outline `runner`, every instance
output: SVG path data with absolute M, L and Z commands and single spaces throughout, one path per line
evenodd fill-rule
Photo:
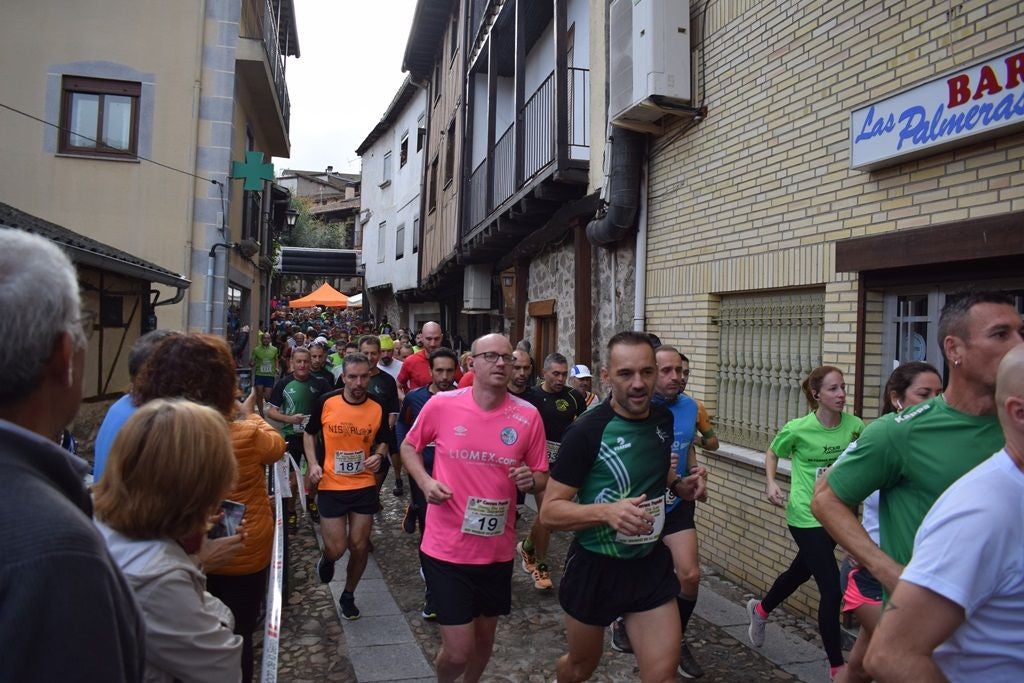
M 585 403 L 588 409 L 599 401 L 599 397 L 592 390 L 592 376 L 589 367 L 585 365 L 573 365 L 569 373 L 568 384 L 585 396 Z
M 526 351 L 519 349 L 513 351 L 513 361 L 508 386 L 509 392 L 525 399 L 524 394 L 529 390 L 529 380 L 533 370 L 533 364 L 532 359 Z
M 844 664 L 839 619 L 840 601 L 839 573 L 834 554 L 836 543 L 811 513 L 810 506 L 815 482 L 865 428 L 860 418 L 845 412 L 846 388 L 842 372 L 837 368 L 825 365 L 814 369 L 802 384 L 805 396 L 813 411 L 784 425 L 775 437 L 765 455 L 766 491 L 769 502 L 773 505 L 786 508 L 786 521 L 791 535 L 799 550 L 788 569 L 778 576 L 763 600 L 752 599 L 747 602 L 750 642 L 757 647 L 763 645 L 768 614 L 813 576 L 819 590 L 818 627 L 830 665 L 832 679 Z M 779 457 L 791 460 L 791 487 L 788 505 L 775 479 Z
M 331 364 L 328 362 L 327 353 L 327 343 L 325 338 L 318 338 L 318 340 L 309 345 L 311 367 L 310 368 L 310 374 L 320 380 L 329 385 L 333 385 L 334 381 L 334 377 Z
M 556 352 L 548 355 L 544 360 L 541 385 L 530 389 L 522 396 L 537 408 L 543 419 L 549 466 L 555 462 L 559 446 L 566 428 L 586 410 L 586 397 L 578 391 L 565 386 L 568 373 L 568 362 L 564 355 Z M 527 538 L 516 546 L 522 569 L 533 578 L 535 590 L 550 590 L 552 586 L 549 569 L 546 562 L 551 532 L 538 520 L 543 504 L 543 492 L 533 494 L 537 502 L 538 515 Z
M 292 353 L 292 365 L 293 373 L 285 376 L 276 384 L 268 401 L 267 417 L 281 423 L 280 430 L 286 441 L 286 449 L 298 465 L 301 461 L 304 453 L 303 436 L 312 410 L 318 397 L 331 390 L 331 386 L 315 378 L 310 373 L 311 363 L 309 350 L 304 347 L 296 347 Z M 296 484 L 294 472 L 289 468 L 286 455 L 278 464 L 283 476 L 288 471 L 289 488 L 281 493 L 286 499 L 288 525 L 292 531 L 297 530 L 297 518 L 292 490 Z M 315 504 L 309 510 L 312 517 L 317 521 Z
M 395 358 L 394 342 L 390 335 L 382 334 L 380 337 L 380 359 L 378 362 L 378 368 L 392 376 L 396 381 L 403 365 L 402 361 Z
M 812 509 L 838 543 L 891 592 L 912 551 L 914 537 L 927 511 L 947 487 L 1002 446 L 1004 438 L 995 414 L 994 390 L 998 363 L 1009 350 L 1024 341 L 1024 327 L 1012 298 L 1002 292 L 972 292 L 949 298 L 940 317 L 938 332 L 947 362 L 948 384 L 943 394 L 902 413 L 898 418 L 873 422 L 842 461 L 828 473 L 827 480 L 817 489 Z M 881 547 L 873 543 L 851 510 L 876 490 L 882 491 L 879 515 Z
M 857 638 L 846 665 L 834 679 L 839 683 L 869 683 L 872 679 L 864 667 L 864 658 L 882 611 L 882 586 L 869 571 L 847 555 L 841 567 L 841 578 L 846 579 L 843 591 L 843 613 L 854 612 L 859 626 Z M 941 377 L 936 369 L 928 363 L 912 361 L 899 366 L 890 376 L 885 387 L 882 419 L 895 419 L 897 413 L 932 398 L 942 391 Z M 875 544 L 879 544 L 879 492 L 875 491 L 864 502 L 862 520 L 862 525 Z M 837 465 L 845 458 L 857 442 L 853 442 L 837 461 Z M 821 488 L 824 477 L 815 489 Z
M 339 599 L 342 616 L 350 621 L 359 618 L 360 612 L 355 603 L 354 593 L 367 564 L 373 517 L 378 508 L 377 486 L 375 475 L 387 453 L 388 424 L 383 407 L 367 390 L 372 363 L 364 354 L 348 354 L 343 360 L 344 388 L 322 395 L 312 409 L 304 438 L 305 455 L 312 482 L 318 485 L 317 503 L 320 509 L 323 549 L 316 565 L 317 574 L 323 584 L 333 580 L 336 561 L 349 551 L 345 587 Z M 323 467 L 317 461 L 316 435 L 323 433 L 325 455 Z
M 710 451 L 716 451 L 720 445 L 708 413 L 702 401 L 695 397 L 691 397 L 696 403 L 698 408 L 695 441 L 695 445 Z M 682 372 L 679 393 L 689 396 L 685 392 L 690 375 L 690 366 L 689 359 L 684 355 L 680 353 L 682 360 Z
M 402 445 L 403 460 L 409 474 L 423 491 L 429 504 L 420 554 L 426 582 L 435 599 L 442 641 L 435 663 L 438 681 L 449 682 L 461 676 L 470 683 L 480 680 L 492 652 L 498 615 L 507 615 L 511 609 L 511 580 L 515 550 L 514 514 L 510 514 L 516 490 L 535 491 L 545 486 L 547 465 L 542 422 L 534 407 L 508 394 L 507 387 L 512 347 L 505 337 L 491 333 L 472 344 L 477 373 L 474 387 L 438 394 L 425 405 Z M 432 475 L 427 473 L 421 453 L 433 442 L 436 451 Z
M 685 641 L 686 629 L 696 605 L 700 576 L 697 536 L 695 525 L 695 501 L 680 500 L 669 490 L 665 495 L 666 517 L 662 541 L 670 550 L 676 575 L 682 589 L 676 597 L 684 639 L 681 643 L 678 672 L 685 678 L 697 678 L 703 676 L 703 670 L 694 658 Z M 698 466 L 693 442 L 695 436 L 698 407 L 694 399 L 681 393 L 685 365 L 683 355 L 674 347 L 662 345 L 655 351 L 658 370 L 652 403 L 666 407 L 672 413 L 674 428 L 672 452 L 677 458 L 676 476 L 687 476 L 696 473 L 707 479 L 706 469 Z M 612 648 L 618 651 L 633 652 L 621 617 L 612 624 Z
M 674 599 L 680 589 L 667 547 L 659 541 L 665 520 L 664 507 L 666 485 L 679 497 L 690 500 L 702 493 L 705 480 L 697 473 L 684 478 L 675 476 L 671 447 L 674 420 L 664 407 L 650 405 L 657 371 L 654 349 L 646 333 L 620 332 L 608 340 L 608 358 L 601 377 L 611 384 L 611 398 L 587 413 L 565 432 L 540 515 L 547 528 L 577 531 L 568 552 L 558 596 L 564 612 L 568 652 L 557 661 L 557 680 L 563 683 L 588 680 L 602 656 L 604 630 L 618 615 L 625 615 L 627 629 L 634 647 L 642 680 L 650 682 L 676 681 L 680 636 L 679 612 Z
M 401 405 L 399 400 L 397 384 L 390 374 L 381 371 L 378 367 L 381 343 L 377 335 L 365 335 L 359 339 L 359 352 L 368 358 L 371 364 L 369 384 L 366 389 L 384 408 L 388 423 L 388 434 L 387 439 L 391 463 L 387 458 L 376 472 L 378 491 L 382 485 L 393 461 L 395 465 L 395 486 L 392 493 L 397 496 L 405 495 L 401 474 L 401 460 L 394 434 L 394 429 Z
M 1024 347 L 1018 346 L 1005 355 L 998 369 L 996 396 L 998 416 L 1005 434 L 1005 447 L 950 486 L 929 511 L 917 534 L 910 563 L 902 573 L 868 655 L 868 668 L 879 680 L 896 681 L 980 680 L 1007 683 L 1020 681 L 1024 672 L 1024 651 L 1019 640 L 1024 628 L 1024 526 L 1024 378 Z
M 263 405 L 273 388 L 275 382 L 279 351 L 272 343 L 272 339 L 269 333 L 263 332 L 260 336 L 260 343 L 253 348 L 250 360 L 250 365 L 253 369 L 253 383 L 257 393 L 257 409 L 262 417 L 264 409 Z
M 398 384 L 402 391 L 407 392 L 430 383 L 431 377 L 428 359 L 429 354 L 442 346 L 443 332 L 440 324 L 433 322 L 426 322 L 418 336 L 422 341 L 422 347 L 417 349 L 411 356 L 403 359 L 402 367 L 397 379 Z M 457 381 L 463 376 L 460 368 L 456 376 Z
M 456 353 L 450 349 L 440 348 L 431 354 L 430 361 L 433 379 L 431 384 L 412 391 L 404 399 L 396 426 L 396 439 L 401 443 L 417 419 L 423 407 L 435 394 L 455 389 L 454 378 L 457 361 Z M 410 476 L 410 504 L 407 506 L 403 520 L 403 530 L 410 534 L 414 533 L 418 525 L 422 536 L 425 525 L 427 502 L 415 479 Z M 436 619 L 436 609 L 433 604 L 432 595 L 428 587 L 425 591 L 424 603 L 421 613 L 424 618 L 430 620 Z M 435 450 L 433 445 L 429 444 L 424 447 L 422 455 L 424 467 L 428 475 L 432 475 Z

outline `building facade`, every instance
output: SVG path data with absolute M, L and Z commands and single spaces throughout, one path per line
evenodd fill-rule
M 870 420 L 878 415 L 882 389 L 891 369 L 907 360 L 926 360 L 945 372 L 936 322 L 946 297 L 969 285 L 1011 291 L 1024 311 L 1024 281 L 1019 263 L 1024 252 L 1024 131 L 1024 16 L 1015 2 L 802 3 L 725 0 L 692 3 L 693 48 L 706 114 L 701 121 L 667 118 L 651 136 L 648 163 L 645 327 L 690 356 L 690 391 L 704 400 L 716 422 L 723 449 L 704 456 L 712 474 L 710 503 L 698 507 L 704 558 L 756 590 L 765 590 L 795 551 L 780 513 L 764 500 L 764 450 L 781 424 L 807 411 L 798 383 L 817 365 L 834 364 L 845 373 L 850 411 Z M 810 613 L 817 600 L 812 586 L 793 598 L 798 609 Z
M 288 155 L 289 102 L 284 75 L 285 56 L 299 56 L 291 1 L 229 0 L 171 3 L 140 3 L 111 0 L 89 5 L 46 2 L 20 3 L 0 23 L 0 75 L 5 85 L 0 133 L 7 162 L 0 167 L 0 201 L 41 220 L 89 238 L 181 276 L 192 283 L 183 297 L 167 285 L 154 285 L 156 324 L 163 327 L 225 333 L 263 319 L 269 292 L 271 231 L 282 222 L 288 198 L 272 190 L 269 173 L 254 177 L 256 190 L 244 190 L 242 180 L 232 180 L 232 161 L 245 162 L 247 153 L 262 152 L 264 159 Z M 143 330 L 142 318 L 124 315 L 120 324 L 126 346 Z
M 361 171 L 365 186 L 361 199 L 360 220 L 363 236 L 362 261 L 364 265 L 367 301 L 377 320 L 387 319 L 396 328 L 416 327 L 418 322 L 411 313 L 410 302 L 417 298 L 420 219 L 420 192 L 426 136 L 426 93 L 407 77 L 382 118 L 356 150 L 362 161 Z

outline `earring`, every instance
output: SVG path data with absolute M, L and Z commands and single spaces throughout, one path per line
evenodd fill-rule
M 959 368 L 961 364 L 961 360 L 959 358 L 955 360 L 954 361 L 954 367 L 955 367 Z

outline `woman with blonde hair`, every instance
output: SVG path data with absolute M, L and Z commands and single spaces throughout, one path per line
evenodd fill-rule
M 140 402 L 160 398 L 180 397 L 208 405 L 217 410 L 229 425 L 232 445 L 238 468 L 237 480 L 226 498 L 245 505 L 244 539 L 239 550 L 225 562 L 207 568 L 208 591 L 229 606 L 235 618 L 235 632 L 244 638 L 241 658 L 243 683 L 251 681 L 254 669 L 253 634 L 258 622 L 260 605 L 266 592 L 272 550 L 274 521 L 267 495 L 265 466 L 280 460 L 285 450 L 285 442 L 281 433 L 255 413 L 256 397 L 255 391 L 240 405 L 236 399 L 237 392 L 235 367 L 227 342 L 217 337 L 201 334 L 187 334 L 168 339 L 157 348 L 142 369 L 134 390 Z
M 182 400 L 154 400 L 143 405 L 123 426 L 113 443 L 104 476 L 95 489 L 95 522 L 112 555 L 131 586 L 144 617 L 146 632 L 146 681 L 239 681 L 242 638 L 233 633 L 233 617 L 227 606 L 205 591 L 205 576 L 190 555 L 197 550 L 208 529 L 209 520 L 231 488 L 237 473 L 227 423 L 214 409 Z

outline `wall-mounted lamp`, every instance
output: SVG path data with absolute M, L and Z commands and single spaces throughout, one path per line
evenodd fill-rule
M 290 206 L 285 213 L 286 228 L 290 231 L 295 227 L 299 214 L 295 209 Z

